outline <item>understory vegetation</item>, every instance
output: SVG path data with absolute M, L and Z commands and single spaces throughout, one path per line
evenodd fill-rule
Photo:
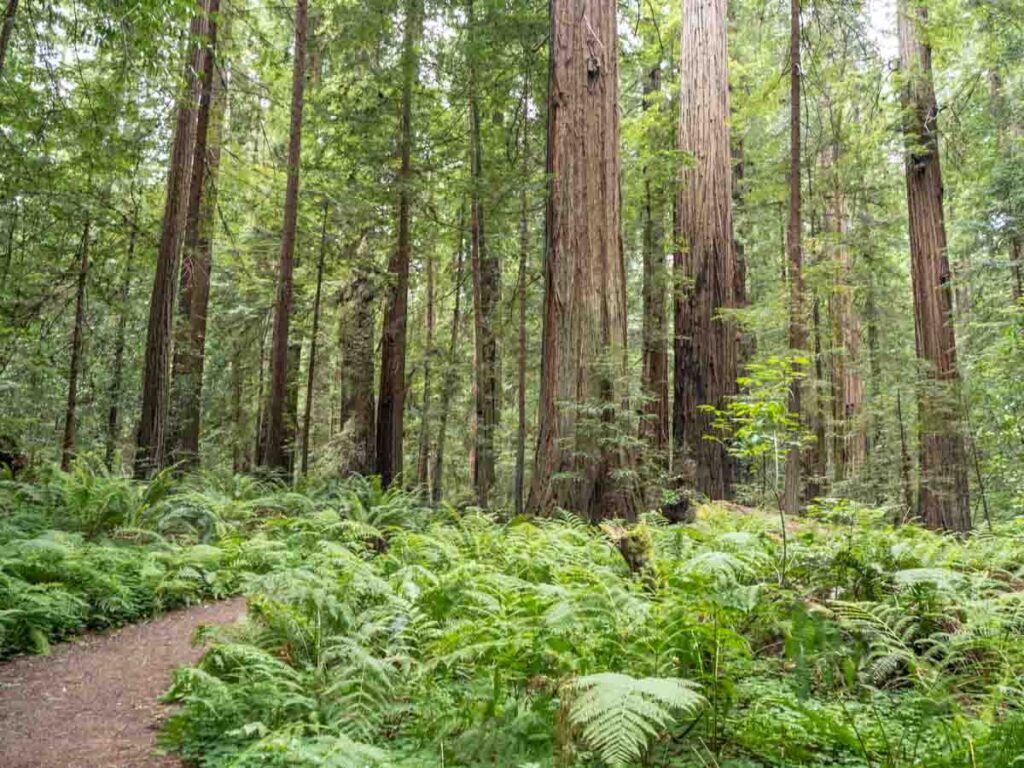
M 787 522 L 785 549 L 776 517 L 733 505 L 704 506 L 692 526 L 672 526 L 655 513 L 628 527 L 609 522 L 598 528 L 572 517 L 500 520 L 479 510 L 429 507 L 415 495 L 362 478 L 286 492 L 247 478 L 194 477 L 176 486 L 165 476 L 147 485 L 80 469 L 30 485 L 6 481 L 0 488 L 0 646 L 4 654 L 46 650 L 49 642 L 89 628 L 109 627 L 169 607 L 243 591 L 249 601 L 247 621 L 219 631 L 198 667 L 180 670 L 166 698 L 181 705 L 164 730 L 164 743 L 204 766 L 769 766 L 1011 766 L 1024 757 L 1024 643 L 1024 527 L 1019 520 L 960 539 L 886 523 L 890 513 L 834 501 Z

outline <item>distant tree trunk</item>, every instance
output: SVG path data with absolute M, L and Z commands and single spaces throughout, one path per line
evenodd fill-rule
M 328 204 L 325 200 L 324 206 L 320 248 L 317 271 L 317 278 L 314 301 L 312 329 L 309 356 L 305 408 L 301 440 L 302 444 L 301 475 L 306 476 L 308 472 L 312 418 L 320 320 L 321 301 L 327 237 Z
M 465 228 L 464 213 L 460 211 L 458 231 L 458 240 L 454 286 L 455 298 L 447 359 L 441 397 L 436 449 L 432 474 L 431 493 L 432 502 L 436 504 L 441 501 L 443 488 L 443 462 L 451 395 L 456 385 L 456 366 L 461 318 L 461 305 L 464 264 Z
M 912 469 L 912 462 L 911 455 L 909 450 L 902 408 L 901 392 L 897 388 L 897 419 L 899 427 L 900 443 L 900 476 L 905 515 L 913 515 L 915 510 L 913 486 L 911 481 Z
M 287 391 L 284 425 L 284 470 L 289 478 L 294 477 L 296 454 L 296 440 L 298 429 L 298 414 L 301 373 L 301 361 L 302 345 L 301 341 L 296 340 L 289 343 L 287 361 Z
M 244 444 L 243 419 L 244 413 L 243 408 L 244 374 L 242 362 L 242 347 L 238 344 L 231 365 L 232 391 L 232 425 L 233 429 L 232 450 L 232 464 L 233 472 L 237 474 L 245 471 L 247 466 L 246 449 Z
M 500 265 L 497 258 L 486 248 L 484 206 L 482 199 L 486 184 L 484 180 L 479 99 L 477 88 L 478 68 L 477 31 L 473 0 L 469 0 L 467 4 L 468 55 L 468 106 L 470 126 L 470 162 L 472 178 L 471 198 L 470 236 L 474 315 L 475 363 L 475 441 L 473 453 L 472 473 L 477 505 L 488 507 L 490 491 L 495 481 L 495 452 L 494 439 L 500 412 L 500 391 L 496 327 L 500 298 Z
M 725 498 L 731 494 L 732 468 L 724 443 L 706 438 L 713 436 L 713 416 L 702 409 L 705 404 L 721 409 L 736 387 L 737 356 L 735 331 L 730 322 L 719 317 L 718 311 L 735 307 L 735 268 L 732 241 L 732 181 L 730 163 L 728 69 L 726 15 L 727 0 L 683 0 L 682 27 L 680 149 L 694 156 L 695 162 L 683 169 L 678 204 L 678 233 L 682 249 L 675 254 L 675 394 L 673 428 L 677 460 L 685 475 L 691 475 L 697 489 L 711 498 Z
M 18 0 L 8 0 L 6 6 L 2 24 L 2 28 L 0 28 L 0 76 L 2 76 L 9 44 L 14 26 L 18 4 Z
M 617 4 L 611 0 L 551 0 L 547 167 L 549 183 L 546 223 L 545 287 L 538 445 L 528 509 L 548 514 L 561 507 L 593 520 L 634 515 L 637 502 L 634 483 L 627 479 L 634 466 L 630 448 L 617 437 L 615 419 L 623 409 L 626 359 L 626 295 L 621 233 L 620 161 L 619 149 Z
M 821 391 L 821 382 L 825 381 L 824 358 L 822 353 L 820 299 L 815 295 L 812 308 L 814 377 L 813 386 L 809 387 L 812 398 L 809 419 L 809 425 L 814 434 L 814 441 L 803 457 L 805 472 L 805 498 L 812 499 L 822 496 L 827 484 L 827 472 L 828 450 L 826 439 L 826 411 Z
M 828 197 L 826 216 L 826 228 L 835 241 L 833 245 L 833 279 L 830 307 L 833 329 L 832 357 L 833 455 L 834 477 L 837 482 L 843 481 L 866 460 L 866 432 L 862 419 L 864 388 L 859 369 L 861 343 L 860 334 L 860 320 L 854 307 L 853 278 L 853 253 L 849 243 L 849 217 L 845 192 L 839 177 L 839 145 L 837 140 L 833 145 L 831 163 L 832 190 Z
M 79 249 L 79 267 L 77 281 L 75 317 L 71 347 L 71 357 L 69 367 L 67 401 L 62 447 L 61 468 L 65 472 L 69 471 L 75 452 L 77 408 L 77 388 L 83 352 L 83 338 L 85 318 L 85 302 L 87 281 L 89 269 L 89 244 L 91 221 L 87 218 L 84 227 Z
M 642 291 L 643 313 L 642 335 L 643 355 L 642 389 L 644 397 L 644 404 L 641 435 L 652 452 L 656 464 L 666 467 L 669 435 L 668 353 L 666 327 L 666 299 L 667 281 L 664 245 L 664 209 L 661 203 L 661 190 L 652 182 L 653 169 L 644 167 L 643 243 L 643 276 Z M 661 87 L 660 63 L 650 68 L 644 87 L 643 110 L 647 111 L 659 96 Z M 648 140 L 652 149 L 657 149 L 660 137 L 656 130 L 650 130 Z
M 403 467 L 404 410 L 406 389 L 405 374 L 409 273 L 411 251 L 412 157 L 413 142 L 412 111 L 413 90 L 419 71 L 417 48 L 423 21 L 422 0 L 406 0 L 402 58 L 403 82 L 399 144 L 400 154 L 400 168 L 397 182 L 398 190 L 397 221 L 398 241 L 388 265 L 388 272 L 393 282 L 389 285 L 384 313 L 381 347 L 381 367 L 377 422 L 375 467 L 384 485 L 388 486 L 402 475 Z
M 431 415 L 431 385 L 432 361 L 434 353 L 435 312 L 434 261 L 433 254 L 428 254 L 426 261 L 426 325 L 426 341 L 424 355 L 424 375 L 423 404 L 421 412 L 421 423 L 417 467 L 417 481 L 422 489 L 429 490 L 430 421 Z
M 527 427 L 526 416 L 526 379 L 527 333 L 526 329 L 527 267 L 530 239 L 527 182 L 530 177 L 529 108 L 529 76 L 525 74 L 522 103 L 523 116 L 521 158 L 522 162 L 522 185 L 520 191 L 519 256 L 517 283 L 518 329 L 517 368 L 517 418 L 516 461 L 514 483 L 514 507 L 516 515 L 522 515 L 525 510 L 525 452 Z
M 374 468 L 374 346 L 376 291 L 370 276 L 357 268 L 356 275 L 343 298 L 340 340 L 341 382 L 340 429 L 343 439 L 341 474 L 370 474 Z
M 207 40 L 201 97 L 198 112 L 183 254 L 179 280 L 178 319 L 174 346 L 166 454 L 173 463 L 181 463 L 183 469 L 193 469 L 198 465 L 207 308 L 210 292 L 210 273 L 212 261 L 212 240 L 215 206 L 215 176 L 219 160 L 218 121 L 217 107 L 224 87 L 217 87 L 216 51 L 217 21 L 220 0 L 209 0 L 211 18 Z M 214 140 L 209 142 L 212 123 Z
M 202 86 L 196 74 L 205 71 L 205 43 L 212 0 L 201 0 L 191 24 L 191 53 L 185 73 L 186 91 L 179 102 L 172 146 L 163 221 L 148 324 L 142 393 L 142 409 L 138 432 L 134 471 L 137 478 L 146 478 L 164 465 L 164 449 L 168 404 L 172 322 L 180 250 L 185 228 L 191 179 L 198 104 Z
M 289 333 L 293 299 L 293 272 L 297 222 L 300 175 L 302 119 L 308 25 L 308 0 L 295 0 L 295 33 L 293 63 L 291 120 L 288 159 L 288 176 L 285 203 L 285 212 L 277 280 L 277 298 L 275 306 L 273 340 L 271 348 L 271 374 L 270 391 L 267 409 L 267 432 L 262 465 L 273 471 L 288 472 L 293 446 L 288 445 L 289 431 L 294 439 L 294 424 L 290 431 L 286 422 L 289 393 Z
M 124 369 L 124 359 L 126 344 L 127 326 L 130 308 L 129 303 L 133 263 L 138 231 L 138 207 L 133 212 L 131 221 L 129 239 L 120 294 L 119 314 L 114 346 L 114 356 L 109 393 L 109 403 L 105 449 L 105 464 L 108 470 L 113 468 L 114 457 L 117 445 L 120 438 L 121 406 L 123 391 Z
M 949 264 L 943 210 L 943 190 L 938 146 L 937 107 L 931 73 L 931 50 L 919 37 L 919 26 L 927 23 L 927 8 L 915 0 L 902 0 L 898 14 L 901 69 L 905 78 L 902 97 L 905 109 L 906 171 L 917 353 L 926 368 L 927 384 L 918 390 L 918 413 L 920 437 L 920 516 L 928 528 L 964 532 L 971 527 L 966 451 L 962 426 Z
M 747 294 L 747 274 L 744 242 L 734 232 L 733 247 L 735 261 L 734 286 L 735 304 L 737 308 L 746 308 L 750 304 Z M 745 148 L 743 138 L 739 137 L 732 144 L 732 164 L 733 181 L 732 198 L 734 207 L 742 203 L 742 187 L 746 169 Z M 737 327 L 737 369 L 742 369 L 746 363 L 753 359 L 756 353 L 756 334 L 752 331 Z
M 806 348 L 802 267 L 801 173 L 801 105 L 800 0 L 790 0 L 790 156 L 789 179 L 789 213 L 786 242 L 789 271 L 790 292 L 788 337 L 791 354 L 801 354 Z M 800 504 L 801 480 L 801 449 L 793 446 L 787 453 L 785 471 L 785 485 L 782 505 L 784 510 L 791 514 L 798 511 Z M 801 401 L 802 382 L 795 378 L 790 387 L 789 410 L 795 419 L 802 420 Z
M 265 401 L 264 392 L 265 386 L 265 371 L 267 328 L 266 317 L 260 323 L 260 345 L 258 365 L 258 380 L 256 404 L 255 435 L 253 451 L 254 466 L 263 466 L 263 453 L 265 430 L 265 413 L 263 408 Z

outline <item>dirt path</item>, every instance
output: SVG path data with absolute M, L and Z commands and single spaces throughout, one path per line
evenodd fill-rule
M 228 624 L 244 615 L 244 599 L 238 598 L 175 612 L 104 635 L 90 635 L 56 647 L 51 657 L 25 657 L 0 665 L 0 767 L 7 768 L 151 768 L 181 766 L 179 759 L 155 754 L 156 731 L 168 710 L 156 702 L 169 686 L 174 668 L 197 661 L 202 652 L 190 644 L 195 629 L 202 624 Z

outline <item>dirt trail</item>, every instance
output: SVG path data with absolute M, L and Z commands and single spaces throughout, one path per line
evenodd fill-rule
M 197 661 L 203 651 L 191 646 L 193 632 L 201 625 L 232 623 L 244 615 L 244 599 L 239 598 L 178 611 L 104 635 L 89 635 L 56 647 L 50 657 L 23 657 L 0 665 L 0 767 L 5 768 L 152 768 L 181 766 L 179 759 L 155 753 L 156 732 L 169 710 L 156 701 L 168 689 L 174 668 Z

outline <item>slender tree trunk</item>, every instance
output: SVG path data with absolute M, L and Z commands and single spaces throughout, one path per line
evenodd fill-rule
M 343 443 L 341 469 L 343 474 L 370 474 L 374 468 L 374 423 L 375 419 L 374 384 L 374 346 L 376 291 L 370 276 L 357 267 L 356 276 L 342 300 L 342 316 L 340 336 L 341 386 L 341 399 L 339 419 Z
M 6 7 L 0 31 L 0 76 L 2 76 L 9 44 L 13 31 L 18 5 L 18 0 L 7 0 Z
M 926 369 L 927 381 L 918 393 L 918 413 L 920 437 L 920 516 L 929 528 L 962 532 L 971 527 L 966 451 L 962 426 L 948 253 L 944 221 L 942 179 L 938 146 L 937 107 L 931 75 L 931 51 L 919 36 L 919 27 L 927 23 L 927 8 L 916 0 L 902 0 L 898 14 L 901 69 L 905 79 L 903 94 L 905 111 L 906 171 L 917 353 Z
M 821 332 L 822 325 L 820 308 L 821 304 L 819 297 L 815 296 L 812 304 L 814 383 L 809 389 L 812 397 L 809 419 L 809 424 L 814 434 L 814 441 L 803 457 L 805 471 L 805 497 L 812 499 L 822 496 L 827 485 L 827 464 L 828 458 L 826 410 L 821 391 L 821 382 L 825 381 L 824 358 L 822 353 Z
M 478 44 L 476 40 L 477 23 L 472 0 L 467 3 L 468 56 L 468 106 L 470 125 L 470 163 L 472 176 L 470 234 L 474 314 L 475 362 L 475 441 L 473 453 L 472 472 L 477 504 L 482 507 L 488 506 L 490 492 L 495 480 L 495 452 L 494 439 L 500 413 L 497 338 L 495 329 L 500 301 L 500 266 L 497 259 L 486 247 L 483 195 L 486 183 L 484 178 L 478 86 Z
M 417 467 L 417 481 L 423 489 L 429 490 L 430 419 L 431 415 L 431 385 L 432 361 L 434 353 L 435 312 L 434 261 L 433 254 L 428 254 L 426 261 L 426 318 L 427 324 L 424 357 L 424 383 Z
M 644 404 L 641 435 L 652 452 L 656 464 L 666 467 L 669 435 L 668 353 L 666 327 L 666 300 L 667 280 L 664 245 L 664 210 L 660 200 L 662 192 L 652 180 L 653 170 L 649 167 L 644 167 L 643 241 L 643 283 L 642 287 L 643 319 L 642 331 L 643 357 L 642 381 Z M 644 86 L 643 109 L 648 110 L 661 93 L 661 72 L 660 63 L 651 68 Z M 650 130 L 648 137 L 651 150 L 657 150 L 660 136 L 657 130 Z
M 164 449 L 168 404 L 172 322 L 180 250 L 185 228 L 191 179 L 198 104 L 202 86 L 196 74 L 205 71 L 205 43 L 212 0 L 201 0 L 191 24 L 191 53 L 185 74 L 186 90 L 178 105 L 171 154 L 164 214 L 148 323 L 142 394 L 142 406 L 134 467 L 136 477 L 145 479 L 165 464 Z
M 284 470 L 289 478 L 294 477 L 296 457 L 296 439 L 298 431 L 299 395 L 300 391 L 302 342 L 298 340 L 289 341 L 287 361 L 287 386 L 286 405 L 284 419 Z
M 258 377 L 254 445 L 253 450 L 254 466 L 263 466 L 263 450 L 265 442 L 265 414 L 264 410 L 265 370 L 267 331 L 266 317 L 260 322 L 260 345 L 258 365 Z
M 69 368 L 67 400 L 61 458 L 61 470 L 68 472 L 75 453 L 77 409 L 77 386 L 82 361 L 86 290 L 89 267 L 89 245 L 91 222 L 87 217 L 84 227 L 79 249 L 79 268 L 77 282 L 75 318 L 71 346 L 71 356 Z
M 443 463 L 451 396 L 456 384 L 456 367 L 459 339 L 459 329 L 461 321 L 461 306 L 464 265 L 465 231 L 464 213 L 460 210 L 454 289 L 455 298 L 446 367 L 441 395 L 436 449 L 432 474 L 431 493 L 432 502 L 436 504 L 441 501 L 443 488 Z
M 124 366 L 131 280 L 138 229 L 138 208 L 132 214 L 128 245 L 120 294 L 120 303 L 117 329 L 115 338 L 113 366 L 109 394 L 109 403 L 105 452 L 105 464 L 108 469 L 112 469 L 117 444 L 120 438 L 120 424 L 121 404 L 123 392 Z
M 677 449 L 676 471 L 693 478 L 697 490 L 715 499 L 731 495 L 732 467 L 725 445 L 712 439 L 714 417 L 701 407 L 707 405 L 721 409 L 736 387 L 737 359 L 735 329 L 719 312 L 735 306 L 735 268 L 732 241 L 732 180 L 730 162 L 728 68 L 726 14 L 727 0 L 683 0 L 682 27 L 680 149 L 693 155 L 695 162 L 683 169 L 678 204 L 678 238 L 683 247 L 675 254 L 675 392 L 673 433 Z
M 321 301 L 327 238 L 328 204 L 325 200 L 322 225 L 320 250 L 318 259 L 317 278 L 314 301 L 312 330 L 308 366 L 305 409 L 302 432 L 302 444 L 301 475 L 306 476 L 308 472 L 314 391 L 319 333 Z
M 388 265 L 388 272 L 393 281 L 388 288 L 383 324 L 381 347 L 381 366 L 377 421 L 375 466 L 384 485 L 388 486 L 402 475 L 403 463 L 404 414 L 406 389 L 405 375 L 409 274 L 411 250 L 412 158 L 413 143 L 412 110 L 413 88 L 419 72 L 417 46 L 423 23 L 422 0 L 406 0 L 402 61 L 403 83 L 399 145 L 400 151 L 400 167 L 397 185 L 398 189 L 397 221 L 398 241 Z
M 902 408 L 901 392 L 897 388 L 897 416 L 900 438 L 900 475 L 905 511 L 905 515 L 913 515 L 915 510 L 913 484 L 911 480 L 912 472 L 912 462 L 911 455 L 909 450 Z
M 291 120 L 288 159 L 288 174 L 283 231 L 277 281 L 277 298 L 275 307 L 273 340 L 271 348 L 271 372 L 270 393 L 267 408 L 267 432 L 262 465 L 273 471 L 289 473 L 290 458 L 295 446 L 288 446 L 289 434 L 294 440 L 294 423 L 289 431 L 286 419 L 289 396 L 289 335 L 293 298 L 293 273 L 299 197 L 302 118 L 303 109 L 308 26 L 308 0 L 295 0 L 295 32 L 293 62 Z
M 246 471 L 247 462 L 246 457 L 246 450 L 244 446 L 243 417 L 244 371 L 242 361 L 242 347 L 238 344 L 231 364 L 232 384 L 232 425 L 233 429 L 232 450 L 232 460 L 233 473 L 238 474 Z
M 522 108 L 523 119 L 521 156 L 522 160 L 522 174 L 520 194 L 519 257 L 517 281 L 518 329 L 517 370 L 517 420 L 516 461 L 514 483 L 514 507 L 516 515 L 522 515 L 525 510 L 525 453 L 527 425 L 526 416 L 526 379 L 527 333 L 526 329 L 527 265 L 530 239 L 527 182 L 530 178 L 529 109 L 529 75 L 524 73 Z
M 528 509 L 548 514 L 561 507 L 593 520 L 633 516 L 637 505 L 636 484 L 630 478 L 635 462 L 616 422 L 617 413 L 626 413 L 623 381 L 626 373 L 626 294 L 622 245 L 619 146 L 617 4 L 611 0 L 551 0 L 547 167 L 549 183 L 546 223 L 545 287 L 538 445 Z
M 202 87 L 197 120 L 183 253 L 180 273 L 169 414 L 165 453 L 172 463 L 181 463 L 183 469 L 194 469 L 198 464 L 207 305 L 210 291 L 211 243 L 215 204 L 214 196 L 216 165 L 219 159 L 217 106 L 224 88 L 217 86 L 216 37 L 220 0 L 209 0 L 211 19 L 207 38 Z M 210 144 L 211 123 L 214 137 L 212 152 Z

